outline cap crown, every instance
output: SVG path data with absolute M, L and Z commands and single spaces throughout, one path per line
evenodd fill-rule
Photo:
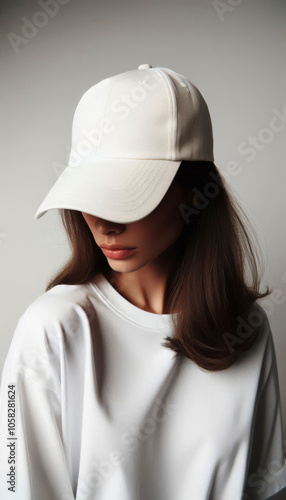
M 154 68 L 144 63 L 136 70 L 131 70 L 103 80 L 86 91 L 78 103 L 73 119 L 72 142 L 69 165 L 73 166 L 84 161 L 94 161 L 105 158 L 128 159 L 206 160 L 213 161 L 213 137 L 211 120 L 207 104 L 196 86 L 185 77 L 168 68 L 159 67 Z

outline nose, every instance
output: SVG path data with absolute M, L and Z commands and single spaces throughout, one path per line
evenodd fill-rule
M 95 222 L 95 226 L 96 230 L 102 234 L 111 234 L 116 233 L 114 234 L 119 234 L 123 232 L 125 228 L 125 224 L 106 220 L 98 217 L 96 217 Z

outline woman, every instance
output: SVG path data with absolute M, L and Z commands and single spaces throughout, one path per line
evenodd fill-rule
M 265 499 L 286 487 L 286 475 L 278 378 L 274 345 L 267 315 L 256 300 L 270 295 L 269 289 L 260 294 L 254 244 L 246 228 L 246 216 L 236 203 L 214 163 L 212 127 L 208 108 L 198 89 L 183 76 L 167 68 L 155 68 L 143 63 L 139 68 L 106 79 L 91 87 L 81 98 L 74 115 L 71 153 L 69 163 L 36 212 L 37 219 L 50 209 L 58 208 L 71 245 L 71 257 L 50 281 L 44 293 L 31 304 L 19 320 L 4 366 L 1 390 L 1 498 L 55 500 L 240 500 Z M 7 436 L 7 413 L 9 409 L 9 430 L 15 434 Z M 247 264 L 250 281 L 246 280 Z

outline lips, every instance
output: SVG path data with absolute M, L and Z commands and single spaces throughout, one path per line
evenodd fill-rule
M 135 248 L 133 247 L 129 247 L 118 245 L 111 245 L 103 244 L 99 246 L 101 248 L 109 250 L 131 250 Z
M 136 254 L 136 248 L 129 248 L 118 245 L 101 245 L 101 249 L 104 255 L 108 258 L 118 260 L 126 259 L 134 254 L 134 251 Z

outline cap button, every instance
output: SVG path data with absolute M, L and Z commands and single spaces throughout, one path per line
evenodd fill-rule
M 151 68 L 153 67 L 149 64 L 142 64 L 137 68 L 140 69 L 146 69 Z

